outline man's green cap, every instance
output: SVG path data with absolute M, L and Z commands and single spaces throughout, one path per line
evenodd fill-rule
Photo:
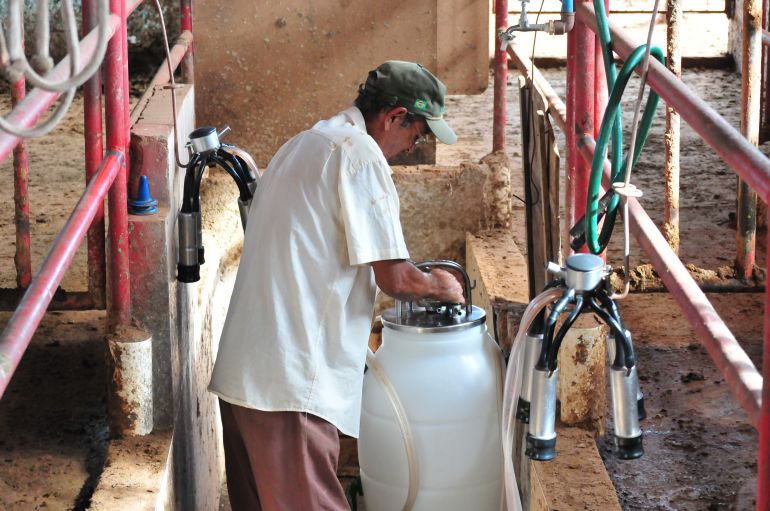
M 456 142 L 457 136 L 443 118 L 446 89 L 444 84 L 422 65 L 410 62 L 393 60 L 385 62 L 377 68 L 369 73 L 364 89 L 390 102 L 395 106 L 405 107 L 410 113 L 424 117 L 429 127 L 438 139 L 447 144 L 452 144 Z

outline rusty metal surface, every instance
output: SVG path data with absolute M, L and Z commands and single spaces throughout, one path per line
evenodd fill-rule
M 680 131 L 681 122 L 679 114 L 675 109 L 666 106 L 666 126 L 664 136 L 665 151 L 664 172 L 665 185 L 664 192 L 664 220 L 661 230 L 675 254 L 679 252 L 680 241 L 679 232 L 680 145 Z M 682 4 L 681 0 L 667 0 L 666 20 L 667 24 L 667 51 L 666 66 L 680 81 L 682 73 L 682 52 L 680 46 L 680 33 L 683 20 Z
M 507 59 L 507 53 L 495 39 L 494 68 L 494 88 L 493 111 L 493 142 L 492 151 L 501 151 L 505 149 L 506 141 L 505 133 L 507 116 L 506 101 L 507 79 L 508 66 Z M 507 29 L 508 23 L 508 0 L 495 0 L 495 34 L 501 33 Z
M 762 0 L 743 0 L 742 70 L 741 77 L 742 92 L 741 101 L 741 132 L 752 145 L 758 145 L 759 137 L 761 98 L 761 66 L 762 47 L 761 42 Z M 736 269 L 742 277 L 749 278 L 753 271 L 756 256 L 755 251 L 756 233 L 757 195 L 743 180 L 739 178 L 736 217 L 737 222 L 736 235 Z
M 15 220 L 16 244 L 14 259 L 16 271 L 16 283 L 19 288 L 27 288 L 32 280 L 31 257 L 30 210 L 28 187 L 29 176 L 28 169 L 28 154 L 26 142 L 22 139 L 13 151 Z M 22 78 L 11 87 L 12 107 L 16 107 L 24 98 L 26 94 L 26 80 Z
M 128 140 L 126 103 L 128 91 L 125 87 L 125 64 L 127 60 L 124 43 L 126 32 L 124 20 L 125 6 L 121 0 L 109 0 L 112 12 L 121 12 L 120 23 L 108 44 L 104 67 L 105 77 L 104 89 L 106 98 L 105 109 L 107 150 L 119 155 L 118 159 L 120 166 L 109 190 L 109 229 L 108 233 L 110 248 L 110 286 L 111 294 L 109 316 L 111 324 L 126 325 L 130 322 L 130 286 L 128 240 L 127 185 L 127 170 L 125 158 Z
M 91 180 L 97 171 L 103 158 L 102 109 L 102 80 L 101 73 L 97 73 L 83 85 L 85 176 L 86 184 Z M 93 298 L 94 305 L 100 308 L 104 308 L 106 303 L 106 276 L 104 208 L 102 204 L 97 210 L 87 235 L 88 294 Z M 84 0 L 82 5 L 84 14 L 83 19 L 83 32 L 88 34 L 95 24 L 96 8 L 95 0 Z

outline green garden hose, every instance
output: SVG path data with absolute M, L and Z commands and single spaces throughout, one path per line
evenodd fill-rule
M 592 162 L 587 196 L 586 211 L 584 224 L 586 245 L 591 253 L 599 254 L 606 248 L 614 226 L 620 197 L 615 193 L 609 203 L 601 233 L 597 235 L 599 212 L 599 199 L 605 155 L 611 137 L 611 182 L 624 181 L 628 158 L 623 158 L 622 151 L 623 146 L 620 102 L 627 83 L 634 69 L 643 59 L 646 52 L 646 45 L 642 45 L 635 49 L 618 72 L 614 66 L 611 38 L 603 0 L 594 0 L 597 23 L 597 33 L 601 45 L 608 85 L 611 92 L 601 125 Z M 635 165 L 647 139 L 659 100 L 658 94 L 651 90 L 644 111 L 636 138 L 632 164 Z M 662 63 L 664 59 L 662 49 L 652 46 L 649 53 Z

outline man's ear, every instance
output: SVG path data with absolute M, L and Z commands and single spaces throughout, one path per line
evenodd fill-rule
M 404 116 L 407 112 L 407 108 L 398 106 L 400 107 L 395 107 L 389 110 L 385 113 L 385 131 L 389 131 L 397 121 L 400 125 L 400 117 Z

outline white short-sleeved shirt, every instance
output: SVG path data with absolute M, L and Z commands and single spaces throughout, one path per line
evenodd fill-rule
M 379 146 L 367 133 L 362 113 L 354 106 L 290 139 L 275 155 L 260 182 L 249 216 L 242 255 L 209 389 L 224 400 L 237 405 L 267 411 L 305 411 L 333 423 L 343 434 L 358 437 L 363 371 L 376 287 L 370 262 L 381 260 L 408 258 L 399 218 L 399 201 L 388 164 Z

